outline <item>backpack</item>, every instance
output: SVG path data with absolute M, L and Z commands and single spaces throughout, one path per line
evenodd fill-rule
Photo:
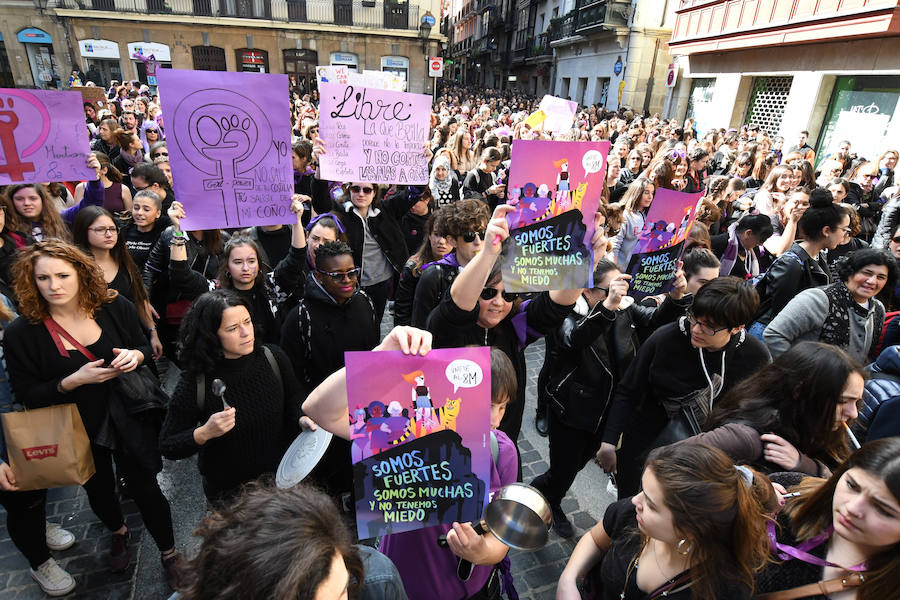
M 801 272 L 805 272 L 807 267 L 806 263 L 799 255 L 792 251 L 788 250 L 778 257 L 766 271 L 750 279 L 750 283 L 756 288 L 760 299 L 759 307 L 753 320 L 757 320 L 760 316 L 765 314 L 769 309 L 771 305 L 771 298 L 768 293 L 768 284 L 774 278 L 769 276 L 772 269 L 778 261 L 785 257 L 793 260 L 799 264 L 801 268 Z
M 280 368 L 271 350 L 267 346 L 262 346 L 263 352 L 270 367 L 274 373 L 278 381 L 280 392 L 284 394 L 283 382 Z M 198 373 L 196 377 L 196 397 L 198 410 L 202 413 L 205 402 L 205 373 Z

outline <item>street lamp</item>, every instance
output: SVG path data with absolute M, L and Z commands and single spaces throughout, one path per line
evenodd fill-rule
M 424 15 L 419 28 L 418 36 L 422 43 L 422 48 L 423 54 L 427 54 L 427 49 L 428 41 L 433 24 L 434 18 L 429 11 Z M 33 1 L 37 2 L 40 0 L 35 0 Z
M 39 11 L 42 16 L 47 7 L 49 0 L 32 0 L 35 7 Z

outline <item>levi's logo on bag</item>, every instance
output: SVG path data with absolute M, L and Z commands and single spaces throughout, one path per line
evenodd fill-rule
M 22 451 L 27 461 L 28 460 L 39 460 L 44 458 L 55 457 L 57 456 L 58 448 L 58 444 L 38 446 L 27 448 L 23 448 Z

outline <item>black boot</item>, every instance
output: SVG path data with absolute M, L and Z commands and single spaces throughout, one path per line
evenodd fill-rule
M 539 406 L 536 411 L 535 422 L 535 427 L 539 435 L 547 438 L 549 429 L 549 421 L 546 406 Z

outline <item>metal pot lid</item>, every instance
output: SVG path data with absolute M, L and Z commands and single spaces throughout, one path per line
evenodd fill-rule
M 300 433 L 292 443 L 284 455 L 277 470 L 275 481 L 278 488 L 288 489 L 299 483 L 314 469 L 325 453 L 331 441 L 333 434 L 321 428 L 314 431 L 307 430 Z

